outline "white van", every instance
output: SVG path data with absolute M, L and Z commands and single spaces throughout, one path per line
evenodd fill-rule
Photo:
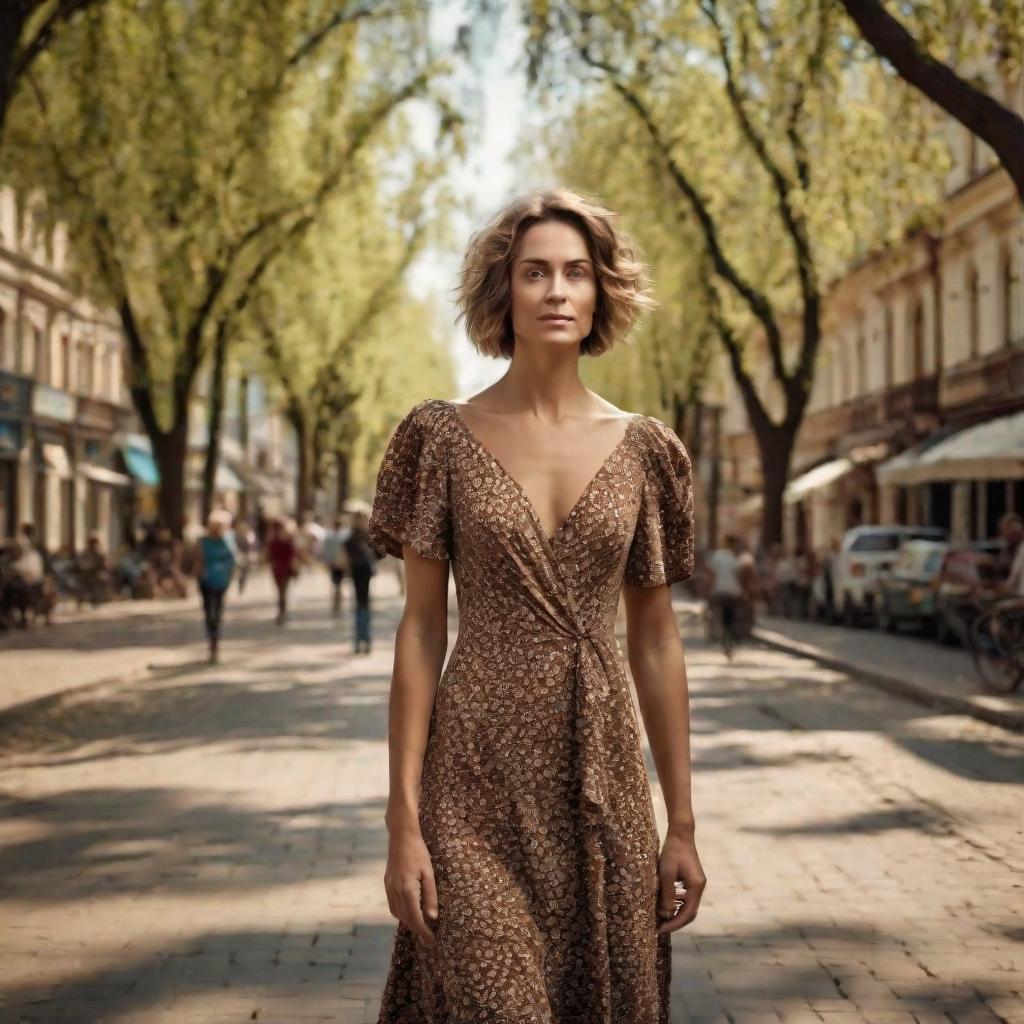
M 942 542 L 948 540 L 948 530 L 939 527 L 895 526 L 861 526 L 850 529 L 844 535 L 834 568 L 833 585 L 837 616 L 847 625 L 855 625 L 866 619 L 874 619 L 879 605 L 879 580 L 889 571 L 896 560 L 904 543 L 909 540 L 921 540 Z

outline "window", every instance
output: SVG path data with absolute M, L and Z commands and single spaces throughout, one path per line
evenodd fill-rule
M 1006 242 L 1001 248 L 1000 276 L 1002 336 L 1005 345 L 1011 345 L 1018 341 L 1024 340 L 1024 322 L 1022 322 L 1022 299 L 1024 292 L 1021 287 L 1020 275 L 1014 265 L 1010 243 Z
M 72 390 L 71 369 L 71 343 L 69 334 L 65 333 L 61 335 L 60 348 L 60 360 L 61 386 L 66 390 Z
M 902 538 L 897 534 L 877 533 L 879 534 L 866 534 L 858 537 L 848 549 L 854 552 L 870 552 L 874 553 L 899 551 Z
M 93 368 L 92 347 L 88 341 L 80 341 L 77 346 L 77 365 L 78 369 L 77 392 L 82 395 L 87 396 L 91 395 L 93 391 Z
M 968 272 L 967 285 L 967 315 L 968 355 L 973 358 L 978 355 L 980 350 L 980 317 L 979 280 L 977 268 L 972 261 Z
M 894 351 L 894 338 L 893 315 L 891 306 L 886 305 L 884 309 L 883 346 L 884 374 L 884 386 L 888 388 L 893 386 L 895 380 Z
M 911 307 L 908 328 L 908 348 L 906 364 L 907 372 L 911 381 L 918 380 L 924 376 L 924 309 L 922 300 L 917 299 Z
M 33 355 L 36 379 L 41 383 L 50 384 L 50 378 L 44 331 L 34 324 L 31 329 Z
M 867 383 L 867 364 L 866 341 L 863 322 L 859 322 L 855 340 L 856 380 L 857 396 L 861 396 L 867 393 L 868 389 Z
M 968 130 L 967 137 L 967 164 L 968 178 L 972 179 L 977 175 L 981 168 L 981 158 L 979 142 L 978 138 L 972 131 Z

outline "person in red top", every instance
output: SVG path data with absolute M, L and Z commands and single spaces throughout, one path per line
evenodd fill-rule
M 274 519 L 271 524 L 270 532 L 266 548 L 266 556 L 276 585 L 278 596 L 278 606 L 277 625 L 283 625 L 287 615 L 287 593 L 290 582 L 298 573 L 299 552 L 294 541 L 293 533 L 288 522 L 281 519 Z

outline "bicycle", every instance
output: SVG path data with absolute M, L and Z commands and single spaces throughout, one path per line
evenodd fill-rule
M 1024 596 L 1011 596 L 997 599 L 986 605 L 969 627 L 969 647 L 984 689 L 994 693 L 1007 694 L 1017 691 L 1024 682 Z

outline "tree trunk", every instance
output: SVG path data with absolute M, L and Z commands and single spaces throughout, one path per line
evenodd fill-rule
M 320 429 L 314 429 L 311 433 L 310 456 L 310 485 L 308 509 L 311 512 L 315 511 L 317 497 L 324 489 L 323 445 L 324 431 Z
M 0 61 L 0 136 L 5 124 L 7 111 L 13 92 L 13 81 L 15 57 L 23 32 L 26 14 L 20 5 L 8 2 L 0 6 Z
M 349 465 L 347 453 L 341 449 L 335 451 L 336 469 L 336 487 L 335 510 L 338 515 L 342 513 L 349 494 Z
M 755 430 L 761 461 L 763 481 L 763 506 L 761 542 L 762 550 L 767 550 L 769 546 L 783 540 L 783 496 L 787 484 L 789 467 L 798 427 L 798 422 L 791 425 L 772 426 Z
M 160 474 L 160 483 L 158 495 L 158 512 L 160 524 L 170 529 L 175 537 L 182 538 L 185 522 L 185 466 L 187 454 L 188 420 L 185 414 L 168 432 L 149 435 L 154 458 Z
M 708 550 L 715 550 L 718 546 L 720 498 L 721 492 L 721 407 L 709 406 L 709 418 L 711 422 L 710 450 L 708 462 L 710 469 L 706 506 L 708 513 L 708 520 L 705 539 Z
M 216 476 L 219 462 L 221 434 L 224 407 L 226 367 L 228 346 L 226 329 L 222 326 L 217 333 L 214 348 L 211 372 L 209 400 L 207 415 L 207 439 L 202 480 L 202 518 L 205 523 L 213 509 L 216 487 Z
M 239 510 L 242 518 L 248 519 L 250 513 L 249 490 L 250 448 L 250 433 L 248 413 L 249 395 L 249 374 L 242 373 L 239 379 L 238 410 L 239 426 L 239 441 L 242 451 L 243 467 L 245 471 L 245 486 L 240 497 Z
M 300 524 L 304 519 L 305 513 L 312 509 L 313 485 L 313 439 L 306 415 L 301 408 L 292 405 L 287 414 L 295 432 L 298 454 L 298 462 L 295 501 L 295 518 Z

